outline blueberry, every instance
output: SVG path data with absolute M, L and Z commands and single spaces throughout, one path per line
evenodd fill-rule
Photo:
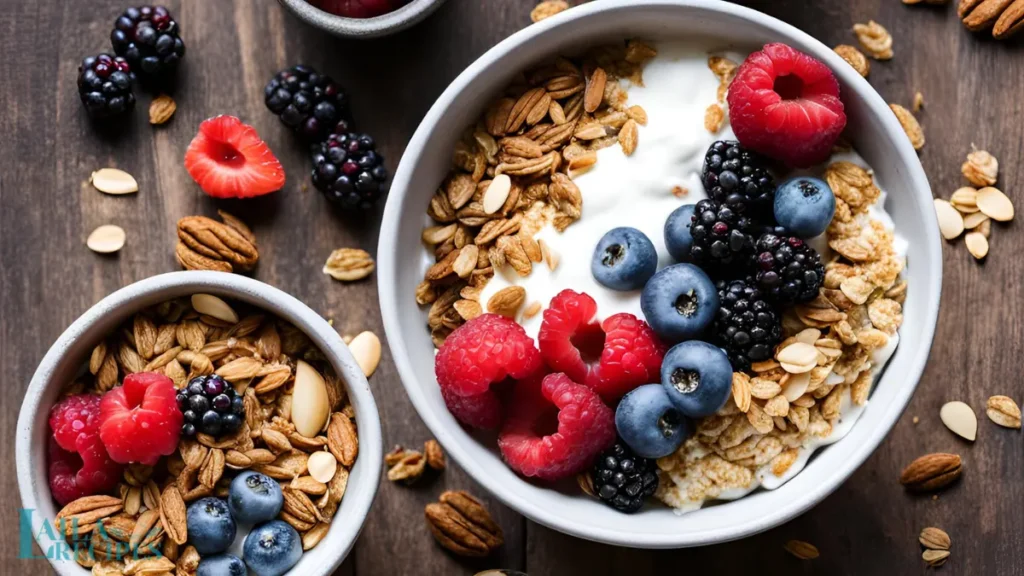
M 199 564 L 197 569 L 196 576 L 246 576 L 246 567 L 240 558 L 230 554 L 222 554 L 215 556 L 210 556 L 202 559 Z
M 774 202 L 774 215 L 779 224 L 801 238 L 811 238 L 824 233 L 834 216 L 836 208 L 834 193 L 827 183 L 816 178 L 802 176 L 789 179 L 781 184 L 777 189 Z
M 283 500 L 282 491 L 278 482 L 263 474 L 251 471 L 247 471 L 240 474 L 233 479 L 229 488 L 228 505 L 234 517 L 240 522 L 253 523 L 265 522 L 276 517 L 282 508 Z
M 188 507 L 186 516 L 188 540 L 201 555 L 215 554 L 225 551 L 234 540 L 236 533 L 236 524 L 225 501 L 214 497 L 207 497 L 199 500 Z
M 727 355 L 720 348 L 701 341 L 688 341 L 675 346 L 666 353 L 661 370 L 662 385 L 671 401 L 683 415 L 692 418 L 701 418 L 715 413 L 724 406 L 731 392 L 733 371 Z
M 717 291 L 713 283 L 701 269 L 691 264 L 676 264 L 658 271 L 645 286 L 641 295 L 641 307 L 647 321 L 658 335 L 668 342 L 678 342 L 699 336 L 713 320 L 719 306 Z
M 659 384 L 649 384 L 638 387 L 623 397 L 616 410 L 615 421 L 618 434 L 634 452 L 643 458 L 661 458 L 674 453 L 688 436 L 688 429 L 686 420 L 669 398 L 663 386 Z
M 657 254 L 653 245 L 646 235 L 635 228 L 621 227 L 610 230 L 602 237 L 595 249 L 591 265 L 592 274 L 597 282 L 612 290 L 625 291 L 641 289 L 655 272 L 657 267 Z
M 302 547 L 299 534 L 288 524 L 279 520 L 274 520 L 255 527 L 246 537 L 243 546 L 243 557 L 248 568 L 258 576 L 280 576 L 293 567 L 299 560 L 302 555 Z
M 690 228 L 694 211 L 694 205 L 683 205 L 672 212 L 667 219 L 664 228 L 664 237 L 668 253 L 678 262 L 690 262 L 690 255 L 693 239 L 690 233 Z

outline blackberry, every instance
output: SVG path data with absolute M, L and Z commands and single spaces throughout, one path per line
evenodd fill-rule
M 658 486 L 659 480 L 656 472 L 657 468 L 654 460 L 638 457 L 620 438 L 613 447 L 603 452 L 597 459 L 591 471 L 594 492 L 603 502 L 620 511 L 630 513 L 638 511 L 643 505 L 645 498 L 652 497 Z
M 368 208 L 373 206 L 383 194 L 388 173 L 383 163 L 385 159 L 376 152 L 374 140 L 368 135 L 355 133 L 333 133 L 323 142 L 313 147 L 312 158 L 313 167 L 312 182 L 331 201 L 346 209 Z M 348 127 L 342 123 L 339 128 Z
M 200 432 L 214 437 L 231 434 L 237 431 L 245 420 L 245 409 L 243 399 L 221 376 L 209 375 L 192 378 L 186 387 L 178 391 L 176 397 L 177 403 L 184 416 L 184 422 L 181 430 L 182 436 L 191 437 Z
M 142 81 L 156 85 L 166 85 L 172 83 L 178 65 L 185 53 L 185 46 L 179 35 L 179 27 L 165 6 L 142 6 L 128 8 L 115 22 L 114 29 L 111 33 L 111 41 L 116 54 L 125 58 Z
M 751 363 L 771 359 L 775 347 L 781 340 L 781 318 L 770 302 L 764 298 L 752 279 L 745 280 L 719 281 L 717 285 L 720 304 L 712 330 L 714 343 L 725 350 L 735 371 L 745 371 L 750 369 Z
M 696 203 L 690 231 L 693 241 L 691 249 L 691 257 L 694 263 L 702 267 L 709 275 L 716 276 L 727 274 L 733 268 L 746 262 L 753 252 L 753 238 L 748 231 L 753 227 L 750 219 L 738 213 L 729 206 L 709 199 Z
M 764 295 L 780 304 L 790 304 L 812 301 L 817 295 L 824 279 L 824 267 L 817 252 L 799 237 L 766 233 L 759 236 L 755 244 L 754 255 L 751 260 L 751 270 L 757 285 Z
M 86 57 L 80 65 L 77 83 L 80 98 L 92 118 L 107 118 L 127 112 L 134 108 L 135 102 L 132 85 L 134 78 L 129 64 L 124 58 L 112 56 L 108 54 Z
M 311 67 L 297 65 L 277 73 L 265 86 L 265 105 L 286 125 L 312 142 L 317 142 L 329 135 L 339 122 L 349 122 L 348 96 L 345 91 L 328 76 L 319 73 Z
M 737 141 L 717 141 L 710 146 L 706 154 L 702 172 L 702 182 L 710 198 L 728 206 L 737 212 L 768 221 L 772 219 L 773 203 L 776 186 L 773 178 L 765 167 L 766 162 L 757 154 L 742 147 Z

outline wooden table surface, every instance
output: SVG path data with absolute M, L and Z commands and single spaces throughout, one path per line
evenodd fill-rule
M 392 38 L 367 42 L 342 41 L 304 25 L 272 0 L 171 0 L 167 4 L 181 24 L 187 49 L 176 115 L 168 125 L 154 128 L 146 122 L 147 95 L 128 126 L 117 134 L 99 133 L 86 119 L 75 89 L 76 67 L 83 56 L 109 50 L 109 32 L 124 0 L 1 0 L 0 17 L 0 345 L 8 397 L 0 409 L 0 505 L 10 528 L 0 534 L 1 573 L 20 574 L 47 569 L 42 560 L 18 561 L 17 493 L 13 435 L 21 397 L 37 364 L 58 335 L 87 308 L 116 289 L 152 275 L 178 269 L 172 253 L 176 219 L 226 208 L 251 224 L 260 242 L 261 262 L 255 277 L 287 291 L 330 319 L 342 334 L 371 329 L 383 337 L 374 279 L 350 285 L 334 282 L 319 271 L 330 250 L 347 245 L 375 251 L 380 210 L 363 219 L 337 215 L 309 184 L 307 155 L 263 105 L 262 86 L 277 70 L 302 61 L 332 75 L 348 88 L 359 125 L 375 136 L 393 171 L 420 118 L 453 77 L 493 44 L 527 25 L 534 0 L 451 0 L 424 23 Z M 909 407 L 884 444 L 840 489 L 812 510 L 785 525 L 746 540 L 693 550 L 647 551 L 620 549 L 570 538 L 529 522 L 503 506 L 453 465 L 438 479 L 410 488 L 383 483 L 357 545 L 339 574 L 471 574 L 480 569 L 504 567 L 528 571 L 531 576 L 677 573 L 924 574 L 917 533 L 930 524 L 947 529 L 955 544 L 944 574 L 1024 574 L 1024 448 L 1019 432 L 997 429 L 983 417 L 985 398 L 996 393 L 1021 398 L 1020 360 L 1024 331 L 1018 255 L 1024 248 L 1024 237 L 1015 225 L 995 229 L 988 263 L 977 265 L 961 244 L 944 247 L 943 303 L 931 362 Z M 895 36 L 895 59 L 872 65 L 871 82 L 887 100 L 909 106 L 915 90 L 923 92 L 926 106 L 920 117 L 929 141 L 920 156 L 936 194 L 947 196 L 962 183 L 958 168 L 973 142 L 1001 159 L 1000 187 L 1016 198 L 1024 180 L 1019 164 L 1024 156 L 1024 43 L 999 43 L 964 31 L 951 7 L 908 7 L 895 0 L 754 0 L 747 3 L 802 28 L 829 45 L 852 43 L 851 24 L 875 18 Z M 217 203 L 200 193 L 181 165 L 184 151 L 201 120 L 220 113 L 234 114 L 255 125 L 290 174 L 284 191 L 256 200 Z M 424 527 L 422 508 L 445 488 L 465 488 L 485 499 L 505 530 L 506 545 L 488 560 L 464 561 L 438 548 Z M 387 352 L 371 383 L 380 409 L 386 446 L 420 444 L 430 436 L 406 397 Z M 962 453 L 966 469 L 963 480 L 936 499 L 907 496 L 896 480 L 903 465 L 929 450 Z M 951 398 L 969 402 L 981 416 L 979 439 L 973 446 L 945 431 L 937 416 L 940 405 Z M 91 171 L 106 166 L 124 168 L 138 179 L 142 192 L 128 197 L 103 196 L 86 183 Z M 85 238 L 93 228 L 112 222 L 127 230 L 128 245 L 115 257 L 101 257 L 85 249 Z M 781 545 L 790 538 L 812 541 L 822 552 L 817 560 L 802 563 L 784 552 Z

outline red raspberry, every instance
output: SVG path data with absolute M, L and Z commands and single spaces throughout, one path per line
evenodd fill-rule
M 573 382 L 564 374 L 550 374 L 538 385 L 537 377 L 517 383 L 508 417 L 499 435 L 498 444 L 504 458 L 510 467 L 524 476 L 552 481 L 570 477 L 587 468 L 596 456 L 615 442 L 616 434 L 613 410 L 604 404 L 598 395 L 585 386 Z
M 115 388 L 105 394 L 101 400 L 100 427 L 100 436 L 113 461 L 124 463 L 137 462 L 153 466 L 161 456 L 171 454 L 176 450 L 184 417 L 176 403 L 176 391 L 171 379 L 161 374 L 153 373 L 137 373 L 126 376 L 121 387 Z
M 72 452 L 77 452 L 77 440 L 81 435 L 92 436 L 98 434 L 100 409 L 100 397 L 86 393 L 67 397 L 51 408 L 49 422 L 54 438 L 59 446 L 64 450 Z
M 464 324 L 449 335 L 435 358 L 435 374 L 447 407 L 460 422 L 472 427 L 492 429 L 499 425 L 502 417 L 501 403 L 491 386 L 508 378 L 523 378 L 538 371 L 543 363 L 534 342 L 515 321 L 493 314 L 484 314 Z
M 729 90 L 728 99 L 730 122 L 738 139 L 744 146 L 795 167 L 805 167 L 825 161 L 829 156 L 833 146 L 847 123 L 838 82 L 828 67 L 814 58 L 781 43 L 766 44 L 762 51 L 751 54 L 739 68 Z
M 585 384 L 609 401 L 616 400 L 635 388 L 642 385 L 660 381 L 660 372 L 665 348 L 647 323 L 628 313 L 620 313 L 605 319 L 601 325 L 605 335 L 605 341 L 599 364 L 591 370 Z
M 538 342 L 543 358 L 551 370 L 564 373 L 575 382 L 586 382 L 590 374 L 593 364 L 599 361 L 604 345 L 605 335 L 600 325 L 596 320 L 597 304 L 589 295 L 566 289 L 559 293 L 552 299 L 548 308 L 544 311 L 542 324 L 538 336 Z
M 56 439 L 52 437 L 48 441 L 49 471 L 49 482 L 51 493 L 55 500 L 63 506 L 81 497 L 109 492 L 115 488 L 121 478 L 123 467 L 110 459 L 97 433 L 80 435 L 76 440 L 76 452 L 68 451 L 61 448 Z

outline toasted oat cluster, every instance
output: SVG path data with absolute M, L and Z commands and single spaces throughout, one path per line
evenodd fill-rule
M 93 349 L 87 372 L 66 388 L 62 397 L 83 394 L 101 395 L 119 386 L 127 375 L 144 372 L 164 374 L 181 390 L 195 377 L 217 374 L 227 382 L 244 402 L 244 421 L 236 432 L 215 437 L 199 432 L 192 437 L 182 436 L 175 453 L 160 458 L 155 465 L 128 464 L 113 495 L 90 495 L 71 502 L 56 517 L 57 527 L 65 532 L 79 565 L 104 575 L 165 573 L 196 574 L 200 554 L 189 544 L 185 510 L 188 504 L 206 496 L 227 497 L 231 481 L 239 471 L 254 470 L 280 482 L 284 504 L 278 517 L 300 533 L 304 551 L 316 546 L 327 532 L 341 502 L 359 448 L 354 412 L 342 381 L 304 333 L 287 322 L 254 309 L 208 296 L 171 300 L 137 314 Z M 323 381 L 323 406 L 313 406 L 318 429 L 309 437 L 298 432 L 297 427 L 308 428 L 309 406 L 292 405 L 293 394 L 297 396 L 297 367 L 312 367 L 315 382 Z
M 434 344 L 439 347 L 451 331 L 486 311 L 514 317 L 527 298 L 521 293 L 496 294 L 493 302 L 479 302 L 481 289 L 497 270 L 507 263 L 521 276 L 528 276 L 536 263 L 556 268 L 559 256 L 533 237 L 548 222 L 561 232 L 581 216 L 583 198 L 573 179 L 596 164 L 597 150 L 618 144 L 628 156 L 637 148 L 638 125 L 645 125 L 648 119 L 643 108 L 627 105 L 627 94 L 619 79 L 642 85 L 642 65 L 657 54 L 653 47 L 635 40 L 596 48 L 581 58 L 560 58 L 519 75 L 456 145 L 451 171 L 431 201 L 427 213 L 436 224 L 423 230 L 422 241 L 433 249 L 436 261 L 416 290 L 417 303 L 430 306 L 428 322 Z
M 826 235 L 836 258 L 827 264 L 825 281 L 817 298 L 788 312 L 783 321 L 784 340 L 776 347 L 774 360 L 753 364 L 753 376 L 738 372 L 733 375 L 732 397 L 720 412 L 699 422 L 695 434 L 675 454 L 658 460 L 662 478 L 656 497 L 675 508 L 690 508 L 733 491 L 752 488 L 763 475 L 784 476 L 810 441 L 831 437 L 843 404 L 865 405 L 874 379 L 872 353 L 887 346 L 903 322 L 902 309 L 907 286 L 900 276 L 905 261 L 895 252 L 893 233 L 868 215 L 868 210 L 882 196 L 870 172 L 850 162 L 834 162 L 826 168 L 826 179 L 836 195 L 837 211 Z

